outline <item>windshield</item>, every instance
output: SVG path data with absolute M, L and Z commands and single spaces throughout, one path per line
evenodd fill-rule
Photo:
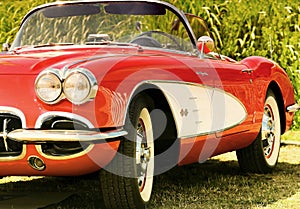
M 165 6 L 159 3 L 139 2 L 130 1 L 126 2 L 84 3 L 61 5 L 52 5 L 36 11 L 26 18 L 11 49 L 18 47 L 41 47 L 61 45 L 92 45 L 115 44 L 133 44 L 147 47 L 158 48 L 188 52 L 194 52 L 194 47 L 186 29 L 177 16 Z

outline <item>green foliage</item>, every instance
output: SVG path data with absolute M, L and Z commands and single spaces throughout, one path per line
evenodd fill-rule
M 43 3 L 53 2 L 55 0 L 16 0 L 12 1 L 8 0 L 2 0 L 0 3 L 0 43 L 11 43 L 13 40 L 19 28 L 20 23 L 22 20 L 25 14 L 34 7 L 39 5 Z
M 196 0 L 192 1 L 176 0 L 166 0 L 185 12 L 195 14 L 204 18 L 206 21 L 217 46 L 221 53 L 229 56 L 235 59 L 240 60 L 248 56 L 255 55 L 263 56 L 272 59 L 285 69 L 291 79 L 295 89 L 296 100 L 300 103 L 300 90 L 299 67 L 300 59 L 299 55 L 300 43 L 300 7 L 298 2 L 293 0 L 276 0 L 272 1 L 258 0 L 224 0 L 204 1 Z M 46 2 L 50 2 L 55 0 L 29 0 L 25 1 L 21 0 L 14 1 L 2 0 L 0 3 L 0 43 L 11 42 L 17 31 L 20 23 L 24 15 L 33 7 Z M 294 128 L 300 128 L 300 114 L 296 114 Z
M 208 24 L 212 35 L 220 52 L 235 59 L 239 60 L 252 55 L 256 55 L 266 57 L 272 59 L 285 69 L 293 84 L 295 91 L 296 100 L 300 103 L 300 71 L 299 67 L 300 61 L 299 53 L 300 45 L 300 9 L 299 2 L 292 0 L 276 0 L 272 1 L 258 0 L 227 0 L 203 1 L 199 2 L 197 1 L 169 0 L 174 3 L 184 11 L 192 12 L 204 18 Z M 293 129 L 300 129 L 300 113 L 296 113 Z

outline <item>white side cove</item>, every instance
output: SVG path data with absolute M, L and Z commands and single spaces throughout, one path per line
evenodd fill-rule
M 246 119 L 247 113 L 243 104 L 234 96 L 219 89 L 197 84 L 182 82 L 151 81 L 150 81 L 153 84 L 162 90 L 167 99 L 174 117 L 177 128 L 179 138 L 185 138 L 207 134 L 228 129 L 241 123 Z

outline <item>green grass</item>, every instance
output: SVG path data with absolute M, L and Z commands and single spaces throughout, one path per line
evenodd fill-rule
M 234 153 L 227 154 L 216 157 L 202 165 L 197 164 L 176 168 L 166 174 L 159 176 L 155 192 L 155 201 L 152 208 L 173 208 L 171 209 L 187 208 L 191 209 L 195 208 L 250 208 L 271 206 L 276 203 L 292 197 L 300 191 L 300 172 L 299 168 L 300 156 L 300 147 L 294 147 L 282 147 L 282 154 L 279 165 L 274 173 L 266 175 L 248 174 L 241 173 L 238 166 Z M 289 156 L 289 152 L 296 152 L 298 155 L 292 161 Z M 294 205 L 295 209 L 299 205 Z M 289 204 L 295 204 L 290 201 Z
M 295 130 L 292 130 L 287 132 L 282 136 L 282 140 L 285 141 L 300 142 L 300 131 L 298 130 L 299 131 Z
M 281 200 L 277 202 L 272 205 L 266 207 L 265 209 L 274 209 L 285 208 L 294 209 L 292 208 L 298 209 L 298 208 L 300 204 L 300 192 L 297 192 L 296 194 L 286 199 L 282 200 Z
M 155 184 L 152 202 L 147 209 L 181 209 L 185 208 L 190 209 L 223 209 L 260 208 L 271 209 L 284 208 L 295 209 L 299 207 L 300 177 L 300 146 L 282 146 L 281 153 L 278 166 L 272 174 L 263 175 L 242 173 L 239 169 L 234 152 L 215 157 L 203 164 L 196 164 L 174 168 L 168 172 L 155 178 Z M 4 194 L 45 193 L 70 193 L 69 197 L 63 201 L 44 208 L 45 209 L 76 209 L 94 209 L 103 208 L 99 180 L 96 174 L 90 176 L 67 178 L 50 177 L 39 179 L 33 179 L 29 182 L 23 179 L 13 182 L 15 177 L 5 178 L 0 181 L 0 193 Z

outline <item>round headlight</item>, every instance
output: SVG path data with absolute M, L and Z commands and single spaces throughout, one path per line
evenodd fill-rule
M 35 85 L 35 90 L 37 95 L 40 99 L 46 103 L 52 104 L 57 102 L 61 95 L 62 91 L 62 86 L 61 81 L 58 76 L 53 72 L 47 72 L 40 74 L 36 80 Z
M 64 93 L 65 95 L 68 100 L 75 104 L 82 104 L 89 100 L 93 98 L 92 92 L 93 84 L 90 78 L 89 79 L 89 74 L 79 71 L 74 71 L 76 72 L 71 72 L 66 78 L 64 82 L 64 87 L 63 85 Z

